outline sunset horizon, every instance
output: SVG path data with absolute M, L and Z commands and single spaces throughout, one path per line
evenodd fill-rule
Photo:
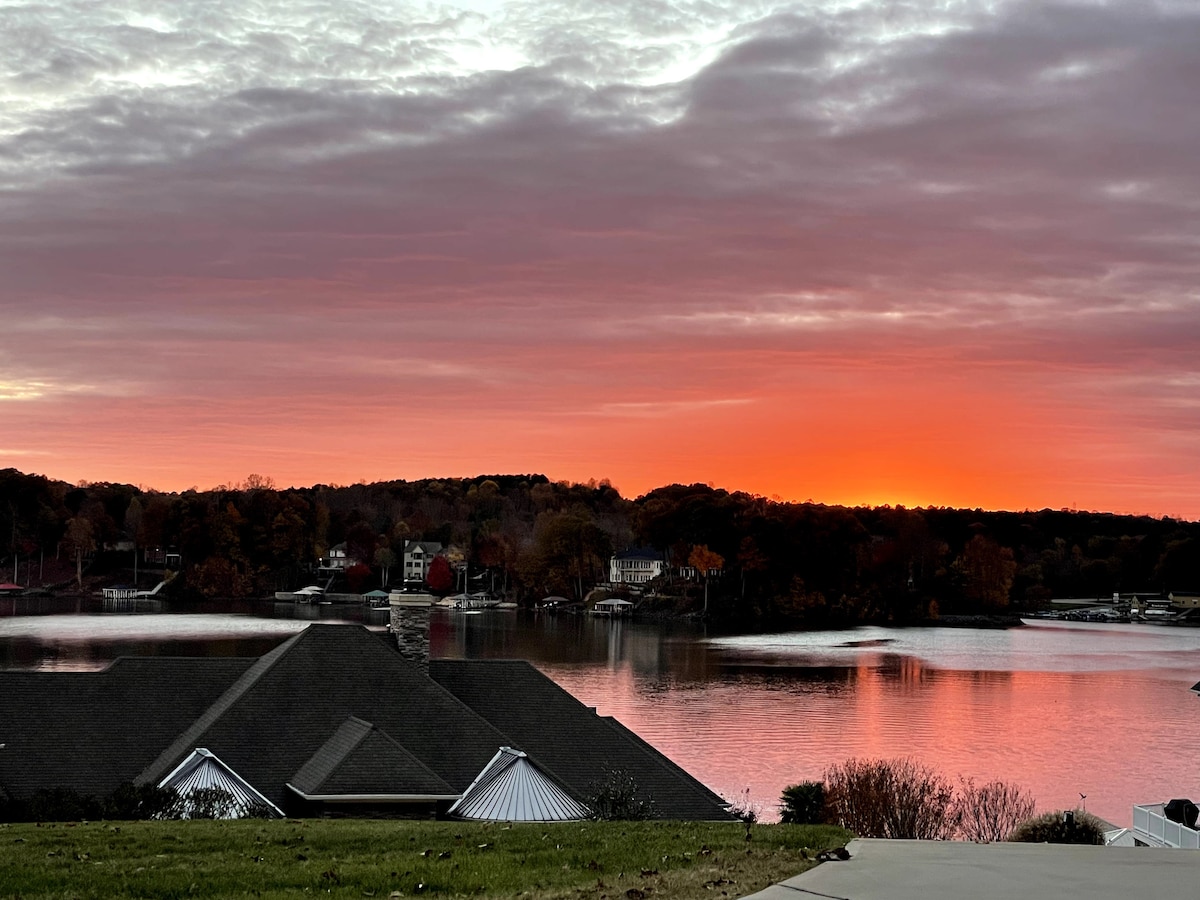
M 1185 514 L 1148 510 L 1089 507 L 1077 503 L 1061 504 L 990 505 L 971 502 L 950 502 L 913 496 L 854 497 L 853 493 L 838 497 L 795 493 L 789 495 L 761 490 L 742 484 L 699 478 L 677 478 L 644 483 L 630 479 L 632 490 L 608 475 L 569 477 L 533 468 L 515 470 L 481 470 L 477 472 L 441 472 L 342 479 L 334 478 L 280 479 L 266 471 L 253 471 L 213 481 L 183 480 L 179 482 L 151 483 L 142 479 L 119 477 L 67 477 L 39 470 L 16 470 L 27 476 L 40 477 L 75 486 L 125 484 L 145 493 L 178 494 L 194 491 L 200 493 L 247 490 L 249 480 L 266 489 L 279 491 L 342 488 L 357 485 L 446 481 L 475 482 L 489 478 L 543 478 L 554 484 L 610 486 L 626 500 L 636 500 L 667 487 L 702 485 L 715 491 L 759 497 L 778 503 L 801 504 L 853 508 L 959 509 L 1003 513 L 1047 511 L 1173 519 L 1181 521 L 1200 521 L 1197 517 Z
M 1200 111 L 1186 85 L 1200 83 L 1200 13 L 1189 3 L 1047 4 L 1020 0 L 903 7 L 856 1 L 585 4 L 577 0 L 289 3 L 68 3 L 0 5 L 0 297 L 6 315 L 0 355 L 0 466 L 55 478 L 203 490 L 260 473 L 282 487 L 532 472 L 571 482 L 607 479 L 628 498 L 671 483 L 700 483 L 795 502 L 1003 510 L 1072 509 L 1200 520 L 1200 315 L 1198 225 Z

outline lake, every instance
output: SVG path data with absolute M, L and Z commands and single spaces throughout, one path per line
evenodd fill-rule
M 696 627 L 577 617 L 437 611 L 429 629 L 434 657 L 527 659 L 586 704 L 615 717 L 724 796 L 756 805 L 765 819 L 776 818 L 775 804 L 784 785 L 821 777 L 826 767 L 852 757 L 914 757 L 949 776 L 1012 781 L 1035 795 L 1040 809 L 1080 806 L 1118 824 L 1130 824 L 1132 804 L 1200 796 L 1200 699 L 1188 689 L 1200 679 L 1200 629 L 1060 622 L 1007 630 L 861 628 L 848 631 L 721 635 Z M 313 621 L 355 621 L 383 629 L 388 611 L 264 602 L 171 611 L 163 604 L 106 612 L 96 600 L 63 607 L 62 602 L 0 599 L 0 668 L 81 670 L 101 668 L 118 655 L 259 655 Z

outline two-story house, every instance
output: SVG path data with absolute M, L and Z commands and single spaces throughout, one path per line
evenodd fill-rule
M 619 551 L 610 558 L 609 581 L 614 584 L 642 585 L 663 574 L 665 570 L 665 562 L 663 554 L 650 547 L 640 547 Z
M 403 579 L 405 583 L 422 583 L 426 581 L 430 564 L 435 557 L 442 553 L 444 547 L 437 542 L 408 541 L 404 547 L 403 556 Z
M 331 547 L 326 555 L 320 558 L 318 565 L 319 570 L 334 571 L 342 571 L 354 565 L 359 561 L 348 556 L 346 543 L 342 542 Z

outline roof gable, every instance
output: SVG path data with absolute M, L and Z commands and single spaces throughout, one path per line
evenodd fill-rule
M 350 716 L 301 768 L 291 780 L 288 785 L 307 798 L 358 795 L 403 797 L 450 798 L 460 794 L 389 736 L 364 720 Z
M 178 792 L 187 804 L 189 795 L 197 791 L 220 790 L 229 796 L 230 806 L 220 818 L 239 818 L 258 814 L 262 809 L 277 817 L 282 817 L 282 812 L 256 789 L 205 748 L 196 748 L 181 764 L 160 782 L 159 787 L 172 789 Z
M 288 799 L 287 783 L 300 773 L 351 716 L 374 725 L 407 754 L 451 788 L 451 796 L 460 794 L 506 739 L 504 735 L 400 655 L 394 644 L 389 647 L 361 625 L 313 625 L 257 662 L 186 731 L 141 772 L 139 783 L 155 782 L 195 746 L 208 747 L 279 805 Z M 417 768 L 405 760 L 403 771 L 417 779 Z M 399 747 L 387 750 L 400 763 Z M 331 746 L 322 759 L 337 752 Z M 312 771 L 304 773 L 309 780 L 317 775 Z
M 616 720 L 598 715 L 527 662 L 496 660 L 431 660 L 429 674 L 506 734 L 576 797 L 589 797 L 606 770 L 626 769 L 635 779 L 644 798 L 653 801 L 658 818 L 699 820 L 730 820 L 724 800 Z
M 469 819 L 493 821 L 523 821 L 530 822 L 575 821 L 592 817 L 591 809 L 575 800 L 546 774 L 523 752 L 507 747 L 502 747 L 464 794 L 449 810 L 450 814 Z

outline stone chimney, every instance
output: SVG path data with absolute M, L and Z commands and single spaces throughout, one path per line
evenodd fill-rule
M 430 607 L 408 607 L 392 606 L 390 612 L 390 628 L 396 639 L 398 648 L 402 656 L 409 660 L 424 674 L 428 674 L 430 646 Z

